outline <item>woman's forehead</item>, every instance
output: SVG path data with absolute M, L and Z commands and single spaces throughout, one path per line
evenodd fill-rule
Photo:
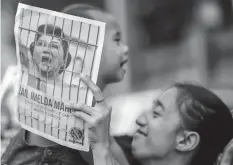
M 172 105 L 176 103 L 176 101 L 178 94 L 178 89 L 174 87 L 170 88 L 165 90 L 166 91 L 161 92 L 159 96 L 155 99 L 155 101 L 158 100 L 164 104 L 165 105 Z
M 38 40 L 42 40 L 51 41 L 55 41 L 60 42 L 60 38 L 59 40 L 58 38 L 46 35 L 41 35 L 43 36 L 40 36 Z

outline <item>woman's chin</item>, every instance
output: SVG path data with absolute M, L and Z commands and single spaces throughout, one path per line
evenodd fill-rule
M 45 77 L 46 77 L 46 78 L 51 80 L 56 78 L 58 75 L 57 71 L 51 69 L 47 69 L 45 70 L 46 69 L 41 69 L 41 75 Z
M 53 69 L 50 67 L 46 66 L 42 64 L 40 64 L 39 68 L 41 72 L 46 73 L 51 71 Z

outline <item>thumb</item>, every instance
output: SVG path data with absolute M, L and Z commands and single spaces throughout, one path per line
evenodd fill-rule
M 111 116 L 112 112 L 112 108 L 111 106 L 107 114 L 106 125 L 107 128 L 106 129 L 110 135 L 110 128 L 111 122 L 111 118 L 112 114 Z

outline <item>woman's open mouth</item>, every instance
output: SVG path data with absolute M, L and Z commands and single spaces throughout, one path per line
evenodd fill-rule
M 46 55 L 47 56 L 42 56 L 41 62 L 44 63 L 51 63 L 51 59 L 50 56 Z

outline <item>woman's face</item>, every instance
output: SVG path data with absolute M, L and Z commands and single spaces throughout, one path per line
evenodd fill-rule
M 146 160 L 155 158 L 159 159 L 166 158 L 166 156 L 174 152 L 176 144 L 177 133 L 180 127 L 181 121 L 180 115 L 176 105 L 176 99 L 179 91 L 175 88 L 171 88 L 166 91 L 162 94 L 155 100 L 153 102 L 150 110 L 147 111 L 138 118 L 136 122 L 138 126 L 138 128 L 133 137 L 132 148 L 133 153 L 138 159 L 142 160 Z
M 59 71 L 61 67 L 64 63 L 64 57 L 65 53 L 60 40 L 56 38 L 54 38 L 50 36 L 43 35 L 36 41 L 33 54 L 33 59 L 36 64 L 41 72 L 45 72 L 47 73 L 54 72 L 54 73 Z

